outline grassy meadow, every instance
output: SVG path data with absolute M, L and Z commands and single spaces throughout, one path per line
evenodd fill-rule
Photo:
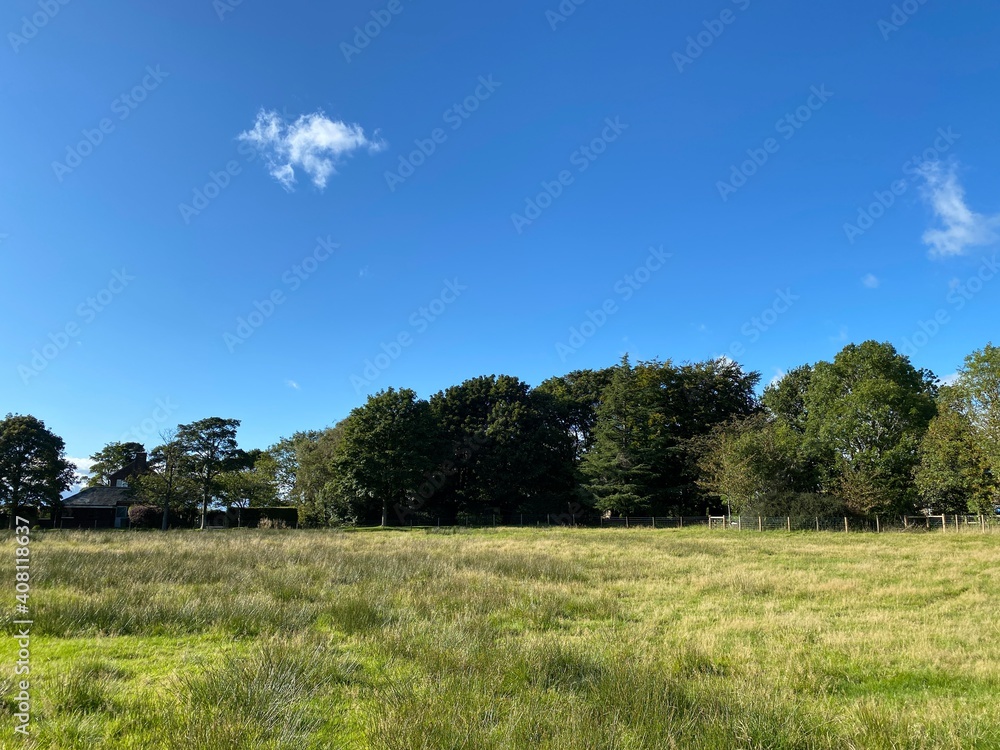
M 1000 748 L 1000 536 L 969 534 L 742 533 L 718 530 L 493 530 L 433 531 L 35 532 L 32 543 L 32 734 L 29 742 L 13 735 L 13 701 L 4 701 L 2 747 L 221 750 L 228 748 L 518 749 L 804 748 Z M 7 637 L 0 646 L 2 694 L 11 696 L 16 645 Z M 13 554 L 0 564 L 13 603 Z

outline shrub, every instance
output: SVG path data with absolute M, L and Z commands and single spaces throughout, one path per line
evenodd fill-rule
M 132 526 L 136 528 L 160 528 L 162 521 L 162 509 L 152 505 L 132 505 L 128 511 L 129 520 Z
M 848 515 L 845 502 L 842 498 L 835 495 L 812 493 L 798 493 L 792 492 L 761 499 L 750 503 L 744 514 L 752 516 L 779 517 L 783 516 L 798 517 L 804 516 L 837 517 Z

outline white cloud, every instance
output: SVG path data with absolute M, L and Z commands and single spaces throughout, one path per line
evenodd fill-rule
M 922 239 L 930 248 L 932 257 L 944 257 L 964 254 L 968 248 L 989 245 L 1000 239 L 997 232 L 1000 227 L 1000 214 L 986 215 L 973 212 L 966 203 L 964 187 L 959 183 L 956 164 L 943 165 L 940 161 L 923 164 L 920 173 L 924 180 L 924 197 L 944 227 L 925 231 Z
M 88 458 L 83 458 L 67 457 L 66 460 L 75 465 L 81 473 L 89 475 L 95 462 Z
M 769 386 L 776 386 L 787 375 L 786 371 L 780 368 L 776 368 L 775 374 L 769 382 Z
M 303 115 L 293 122 L 288 122 L 278 112 L 261 110 L 258 114 L 253 129 L 240 133 L 237 139 L 249 143 L 262 153 L 271 175 L 287 190 L 293 190 L 296 180 L 296 168 L 306 173 L 316 187 L 323 189 L 341 159 L 362 148 L 375 153 L 385 146 L 375 133 L 372 138 L 366 137 L 363 127 L 329 119 L 322 111 Z
M 953 385 L 959 380 L 960 374 L 956 372 L 952 374 L 939 378 L 941 385 Z
M 869 273 L 862 278 L 862 284 L 866 287 L 872 289 L 878 288 L 880 284 L 880 280 L 873 274 Z
M 66 456 L 66 460 L 72 464 L 77 468 L 77 473 L 76 480 L 64 494 L 65 498 L 80 491 L 91 473 L 94 461 L 88 458 L 79 458 Z
M 297 390 L 301 390 L 300 385 L 294 380 L 288 379 L 290 380 L 286 380 L 286 385 L 290 388 Z

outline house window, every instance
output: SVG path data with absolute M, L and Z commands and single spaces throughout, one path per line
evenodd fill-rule
M 128 488 L 128 482 L 122 479 L 117 479 L 116 482 L 115 486 L 119 488 Z

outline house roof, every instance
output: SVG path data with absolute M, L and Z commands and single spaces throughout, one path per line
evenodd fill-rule
M 115 487 L 96 486 L 87 488 L 65 500 L 63 504 L 65 508 L 113 508 L 121 504 L 134 504 L 137 500 L 127 488 Z

